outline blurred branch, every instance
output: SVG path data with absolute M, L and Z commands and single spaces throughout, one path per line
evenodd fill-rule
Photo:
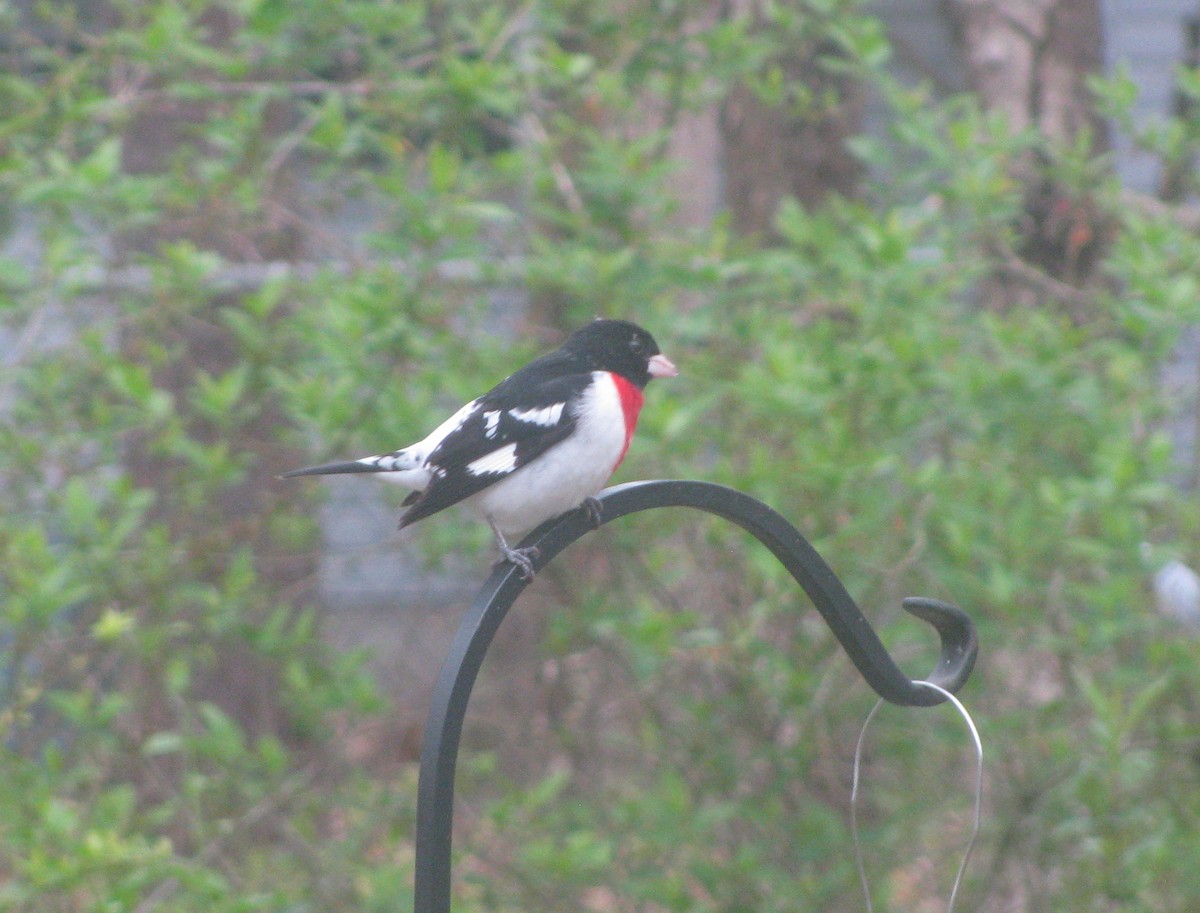
M 1183 205 L 1166 202 L 1153 196 L 1123 187 L 1118 198 L 1122 207 L 1135 210 L 1143 216 L 1166 219 L 1175 223 L 1179 228 L 1192 233 L 1200 232 L 1200 205 L 1194 204 Z
M 584 215 L 586 208 L 583 200 L 568 169 L 560 159 L 552 155 L 548 155 L 548 165 L 556 188 L 571 212 L 578 217 Z M 550 138 L 543 123 L 536 113 L 529 111 L 522 119 L 527 134 L 534 143 L 548 150 L 551 145 Z
M 359 79 L 346 81 L 311 79 L 291 81 L 259 80 L 245 81 L 217 81 L 203 83 L 203 87 L 214 94 L 236 96 L 273 92 L 299 98 L 316 97 L 330 94 L 353 95 L 365 95 L 382 87 L 378 82 L 370 79 Z M 408 67 L 401 65 L 400 70 L 426 64 L 435 58 L 431 52 L 418 57 L 419 63 L 410 60 Z M 169 96 L 169 89 L 145 93 L 143 97 L 155 95 Z
M 264 172 L 269 178 L 273 178 L 276 174 L 316 127 L 320 123 L 323 113 L 320 107 L 314 107 L 297 127 L 293 129 L 281 140 L 264 165 Z
M 275 813 L 282 811 L 295 796 L 308 789 L 316 781 L 318 771 L 311 766 L 283 784 L 278 791 L 266 797 L 231 824 L 206 845 L 195 861 L 201 864 L 211 864 L 225 851 L 234 838 L 243 834 Z M 150 913 L 170 898 L 181 887 L 179 879 L 171 878 L 158 884 L 134 909 L 133 913 Z
M 1006 245 L 998 245 L 995 251 L 998 259 L 997 270 L 1009 278 L 1013 279 L 1040 293 L 1058 300 L 1067 306 L 1077 323 L 1084 315 L 1084 311 L 1091 303 L 1090 293 L 1060 280 L 1037 268 L 1024 260 L 1014 251 Z
M 416 267 L 406 259 L 343 259 L 323 261 L 280 261 L 225 263 L 208 274 L 205 280 L 214 290 L 227 293 L 252 292 L 271 282 L 284 280 L 309 281 L 324 273 L 347 275 L 366 269 L 389 268 L 400 274 L 411 272 Z M 155 279 L 154 269 L 143 266 L 108 267 L 88 266 L 64 271 L 60 281 L 75 294 L 140 293 L 152 290 Z M 434 268 L 437 278 L 445 281 L 473 283 L 488 281 L 497 273 L 503 281 L 518 277 L 524 269 L 524 257 L 498 257 L 482 265 L 477 259 L 459 258 L 439 261 Z M 29 288 L 12 285 L 5 289 L 10 293 L 28 292 Z
M 528 0 L 512 14 L 499 30 L 483 54 L 483 59 L 490 62 L 496 60 L 501 52 L 515 36 L 519 34 L 527 24 L 527 18 L 536 6 L 536 0 Z
M 4 378 L 0 385 L 0 414 L 6 414 L 12 403 L 12 393 L 19 373 L 13 368 L 40 348 L 43 329 L 47 321 L 48 309 L 40 306 L 31 312 L 28 320 L 14 339 L 6 343 L 2 363 L 5 367 Z M 16 676 L 10 676 L 7 681 L 10 687 L 15 684 Z

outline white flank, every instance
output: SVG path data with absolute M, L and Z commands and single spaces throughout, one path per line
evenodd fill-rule
M 509 415 L 519 421 L 549 427 L 559 423 L 565 403 L 559 403 L 548 407 L 525 409 L 515 409 L 509 410 Z
M 471 462 L 466 465 L 467 471 L 475 475 L 494 474 L 504 474 L 512 472 L 516 466 L 516 443 L 511 443 Z

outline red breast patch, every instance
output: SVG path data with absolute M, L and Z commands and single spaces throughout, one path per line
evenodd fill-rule
M 612 378 L 617 391 L 625 422 L 625 433 L 624 444 L 613 468 L 614 472 L 626 455 L 636 428 L 638 418 L 644 399 L 643 391 L 620 375 L 612 374 Z

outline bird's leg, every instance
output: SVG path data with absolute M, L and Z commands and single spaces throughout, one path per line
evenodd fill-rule
M 521 569 L 523 579 L 530 580 L 534 578 L 535 574 L 533 567 L 532 560 L 540 554 L 540 550 L 535 545 L 524 548 L 514 548 L 510 546 L 492 518 L 487 517 L 489 524 L 497 540 L 504 558 L 511 563 Z
M 597 498 L 589 496 L 582 502 L 581 507 L 586 510 L 590 518 L 594 528 L 599 528 L 602 524 L 602 504 Z

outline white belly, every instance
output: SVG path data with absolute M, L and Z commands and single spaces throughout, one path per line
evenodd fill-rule
M 618 392 L 609 374 L 598 372 L 590 394 L 578 405 L 576 432 L 530 463 L 464 502 L 485 518 L 491 518 L 506 536 L 514 538 L 531 530 L 546 520 L 575 508 L 602 489 L 617 465 L 625 446 L 625 420 Z

